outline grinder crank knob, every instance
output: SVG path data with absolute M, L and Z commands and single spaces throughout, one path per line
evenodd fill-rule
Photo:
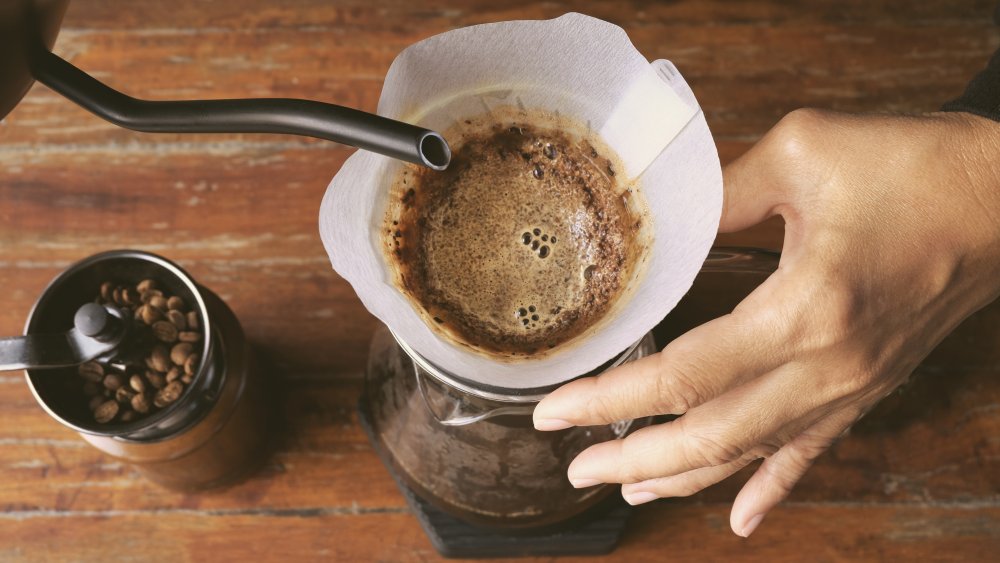
M 96 303 L 87 303 L 80 307 L 74 315 L 74 327 L 82 334 L 102 342 L 108 342 L 114 339 L 119 333 L 122 327 L 122 321 L 105 307 Z

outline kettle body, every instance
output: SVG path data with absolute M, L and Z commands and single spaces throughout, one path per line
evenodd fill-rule
M 25 95 L 34 81 L 28 62 L 28 53 L 33 46 L 43 45 L 47 51 L 53 46 L 70 0 L 4 0 L 0 5 L 0 118 L 5 117 Z

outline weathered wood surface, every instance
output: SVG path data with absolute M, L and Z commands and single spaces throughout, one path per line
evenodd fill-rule
M 0 334 L 18 333 L 37 294 L 67 264 L 97 251 L 130 246 L 174 258 L 230 303 L 286 388 L 279 400 L 284 422 L 277 453 L 257 475 L 227 490 L 197 495 L 171 494 L 144 481 L 132 468 L 108 460 L 47 417 L 35 403 L 19 375 L 0 373 L 0 560 L 334 560 L 425 561 L 436 556 L 359 429 L 354 411 L 367 340 L 375 325 L 348 285 L 332 271 L 317 235 L 317 211 L 324 188 L 351 151 L 322 141 L 263 135 L 150 135 L 117 130 L 37 85 L 0 127 L 0 287 L 4 287 Z M 620 23 L 648 58 L 670 58 L 685 74 L 703 105 L 726 162 L 742 153 L 786 112 L 804 105 L 855 111 L 924 112 L 955 95 L 998 45 L 991 1 L 781 2 L 448 2 L 431 7 L 410 1 L 109 2 L 73 0 L 55 51 L 132 95 L 154 98 L 302 96 L 374 110 L 384 73 L 398 51 L 418 39 L 456 27 L 506 19 L 550 17 L 575 10 Z M 786 504 L 775 511 L 749 541 L 737 539 L 728 531 L 728 507 L 747 471 L 690 499 L 657 502 L 638 511 L 615 559 L 625 561 L 748 559 L 753 560 L 990 560 L 1000 549 L 1000 308 L 997 304 L 970 319 L 931 355 L 908 385 L 879 406 L 817 463 Z M 782 225 L 774 221 L 747 233 L 722 237 L 723 242 L 779 247 Z

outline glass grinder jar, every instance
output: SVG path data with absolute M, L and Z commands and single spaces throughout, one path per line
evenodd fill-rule
M 122 250 L 102 253 L 78 262 L 56 277 L 42 293 L 28 317 L 25 335 L 62 333 L 74 327 L 74 314 L 81 305 L 93 301 L 104 281 L 133 285 L 150 278 L 169 294 L 181 297 L 197 314 L 203 334 L 198 350 L 201 360 L 190 385 L 176 401 L 162 409 L 130 422 L 97 423 L 80 389 L 80 378 L 75 367 L 25 370 L 27 382 L 36 400 L 48 414 L 101 451 L 132 465 L 150 479 L 171 489 L 198 490 L 228 483 L 246 474 L 263 460 L 269 431 L 263 378 L 235 315 L 217 295 L 197 284 L 181 268 L 166 259 L 145 252 Z
M 376 444 L 398 477 L 419 497 L 441 510 L 476 526 L 514 532 L 550 530 L 579 516 L 618 489 L 611 484 L 574 490 L 566 478 L 566 470 L 575 456 L 591 445 L 619 438 L 652 422 L 647 418 L 600 426 L 578 427 L 552 432 L 539 432 L 533 429 L 532 412 L 536 404 L 554 388 L 523 391 L 484 386 L 437 368 L 382 326 L 373 337 L 367 367 L 362 407 L 369 415 Z M 754 249 L 714 248 L 702 269 L 702 274 L 742 274 L 756 285 L 777 268 L 778 254 Z M 657 352 L 651 332 L 611 361 L 587 375 L 596 375 L 629 361 L 633 361 Z

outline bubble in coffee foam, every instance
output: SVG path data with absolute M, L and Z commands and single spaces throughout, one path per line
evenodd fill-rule
M 639 194 L 618 174 L 616 156 L 597 139 L 586 137 L 586 127 L 539 112 L 510 109 L 465 121 L 445 133 L 453 149 L 452 163 L 444 173 L 406 166 L 395 182 L 383 232 L 389 260 L 398 273 L 397 284 L 435 328 L 457 342 L 494 356 L 513 357 L 542 353 L 572 339 L 599 321 L 622 295 L 648 242 L 640 235 L 644 205 Z

